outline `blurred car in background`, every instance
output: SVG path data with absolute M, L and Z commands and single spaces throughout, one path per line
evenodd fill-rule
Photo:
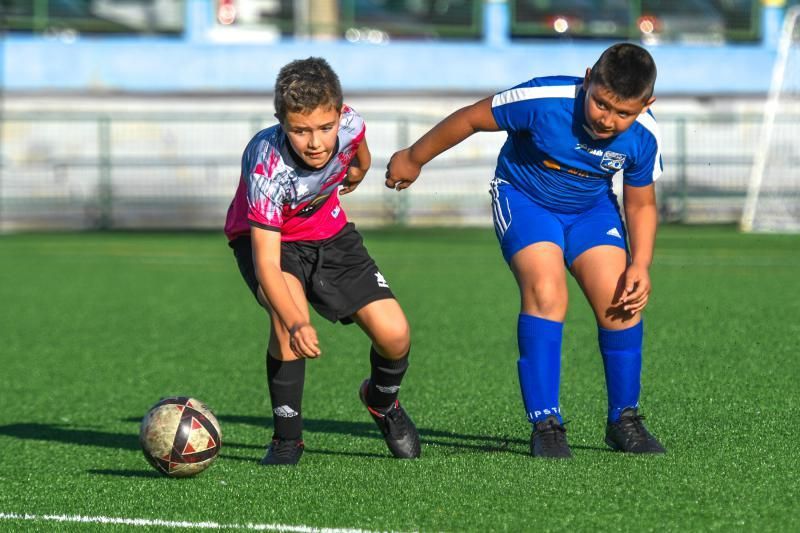
M 30 0 L 0 0 L 0 11 L 3 16 L 3 21 L 7 30 L 36 31 L 51 34 L 66 32 L 74 34 L 99 32 L 106 33 L 134 33 L 138 31 L 136 28 L 103 15 L 96 12 L 92 3 L 78 0 L 50 0 L 49 2 L 36 4 Z
M 726 26 L 725 18 L 711 0 L 643 0 L 639 3 L 625 0 L 511 0 L 513 37 L 545 38 L 552 37 L 641 39 L 645 44 L 657 44 L 663 42 L 696 42 L 715 43 L 724 41 Z
M 511 2 L 512 18 L 512 36 L 519 38 L 529 37 L 534 38 L 570 37 L 591 38 L 627 38 L 634 21 L 628 0 L 516 0 Z
M 365 30 L 384 34 L 384 40 L 395 39 L 438 39 L 443 38 L 478 39 L 481 35 L 481 27 L 482 1 L 476 0 L 340 0 L 340 6 L 346 39 L 351 40 L 352 29 L 363 34 Z
M 641 14 L 637 21 L 637 26 L 641 34 L 642 41 L 646 44 L 657 44 L 663 42 L 702 43 L 722 44 L 725 39 L 726 24 L 724 15 L 708 0 L 643 0 Z
M 183 11 L 181 3 L 171 0 L 124 1 L 116 0 L 49 0 L 43 1 L 21 0 L 0 0 L 0 10 L 5 28 L 11 31 L 40 32 L 53 36 L 76 38 L 80 34 L 106 34 L 110 33 L 125 34 L 172 34 L 179 33 L 183 27 Z

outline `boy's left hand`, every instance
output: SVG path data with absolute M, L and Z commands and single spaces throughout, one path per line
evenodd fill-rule
M 351 192 L 356 189 L 363 179 L 364 179 L 366 172 L 359 168 L 350 166 L 348 169 L 347 175 L 343 181 L 339 192 L 343 195 Z
M 648 268 L 632 263 L 627 268 L 624 275 L 624 287 L 620 299 L 620 303 L 623 309 L 632 315 L 643 310 L 647 304 L 651 288 L 651 283 Z

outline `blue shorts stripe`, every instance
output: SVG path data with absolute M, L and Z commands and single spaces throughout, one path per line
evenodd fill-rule
M 508 223 L 504 218 L 498 187 L 500 183 L 506 183 L 496 178 L 491 183 L 491 188 L 490 192 L 492 199 L 493 218 L 494 222 L 495 230 L 499 238 L 501 239 L 509 227 L 510 221 Z

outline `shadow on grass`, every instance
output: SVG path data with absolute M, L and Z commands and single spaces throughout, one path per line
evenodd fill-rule
M 522 452 L 512 449 L 510 445 L 527 445 L 529 440 L 500 436 L 464 434 L 427 428 L 418 427 L 421 443 L 461 451 L 486 452 L 503 452 L 527 455 L 528 451 Z M 310 432 L 350 435 L 358 437 L 383 439 L 373 422 L 357 422 L 337 420 L 313 419 L 304 419 L 304 429 Z M 266 428 L 272 428 L 272 420 L 266 417 L 234 415 L 224 415 L 217 417 L 221 422 L 243 424 Z M 333 454 L 339 452 L 327 452 Z
M 29 423 L 19 423 L 0 426 L 0 434 L 21 439 L 57 442 L 86 445 L 129 450 L 140 450 L 138 438 L 138 431 L 134 434 L 123 434 L 83 429 L 77 429 L 55 424 Z
M 105 475 L 121 477 L 138 478 L 157 478 L 159 479 L 167 477 L 155 471 L 139 470 L 125 470 L 103 469 L 91 469 L 86 472 L 92 474 Z
M 138 432 L 126 433 L 114 433 L 89 429 L 77 428 L 56 424 L 30 423 L 19 423 L 0 426 L 0 434 L 20 439 L 46 441 L 139 451 Z M 500 436 L 464 434 L 426 428 L 419 428 L 422 443 L 451 450 L 457 452 L 494 452 L 518 454 L 528 454 L 514 449 L 511 446 L 527 444 L 527 440 Z M 337 420 L 304 419 L 304 427 L 309 432 L 348 435 L 364 438 L 383 439 L 376 427 L 372 422 L 357 422 Z M 217 417 L 223 424 L 232 423 L 251 425 L 268 429 L 272 426 L 270 419 L 264 417 L 230 415 Z M 380 454 L 347 452 L 334 450 L 308 449 L 306 452 L 333 455 L 373 457 L 384 457 Z M 252 444 L 224 441 L 223 449 L 265 449 L 265 443 Z M 139 422 L 141 418 L 131 417 L 124 420 L 128 422 Z M 223 450 L 222 457 L 227 456 Z
M 310 447 L 307 445 L 304 450 L 304 456 L 309 455 L 327 455 L 343 457 L 350 457 L 374 459 L 390 459 L 392 458 L 388 451 L 384 454 L 368 452 L 352 452 L 337 450 L 322 449 L 314 447 Z M 246 462 L 258 462 L 266 451 L 266 445 L 256 447 L 260 449 L 259 455 L 244 456 L 221 452 L 220 457 L 224 457 L 227 460 L 232 460 Z M 248 448 L 253 448 L 254 446 L 247 445 Z

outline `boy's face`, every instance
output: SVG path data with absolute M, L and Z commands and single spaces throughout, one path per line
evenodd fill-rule
M 645 102 L 640 99 L 622 100 L 612 91 L 606 87 L 592 82 L 590 78 L 590 69 L 587 70 L 583 86 L 586 92 L 585 101 L 585 128 L 594 138 L 605 139 L 621 134 L 629 128 L 640 114 L 647 111 L 655 100 L 654 96 Z
M 333 108 L 320 106 L 308 113 L 296 112 L 287 112 L 286 116 L 281 125 L 289 140 L 291 146 L 306 164 L 317 169 L 322 168 L 330 159 L 336 147 L 336 142 L 339 128 L 340 112 Z

